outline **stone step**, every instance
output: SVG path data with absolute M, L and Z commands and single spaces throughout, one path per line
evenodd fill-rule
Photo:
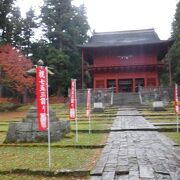
M 139 94 L 137 93 L 117 93 L 119 94 L 115 94 L 114 97 L 114 104 L 117 105 L 129 105 L 127 104 L 134 106 L 140 104 Z

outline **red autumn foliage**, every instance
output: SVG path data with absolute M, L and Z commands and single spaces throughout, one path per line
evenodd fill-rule
M 27 76 L 26 71 L 32 68 L 32 64 L 31 60 L 26 58 L 20 51 L 9 44 L 7 44 L 0 47 L 0 81 L 1 85 L 3 85 L 13 89 L 14 90 L 19 94 L 22 95 L 26 93 L 26 91 L 30 91 L 29 92 L 33 91 L 34 81 L 35 81 L 33 77 Z

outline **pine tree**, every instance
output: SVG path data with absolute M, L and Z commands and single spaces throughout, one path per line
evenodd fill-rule
M 179 84 L 180 84 L 180 0 L 177 4 L 177 6 L 175 15 L 174 20 L 172 24 L 172 30 L 173 28 L 172 37 L 173 38 L 175 39 L 175 41 L 170 51 L 169 57 L 170 57 L 172 68 L 172 75 L 173 81 Z
M 29 56 L 31 52 L 32 54 L 32 43 L 33 45 L 32 40 L 33 38 L 35 33 L 35 29 L 39 28 L 38 27 L 37 21 L 36 23 L 37 17 L 35 15 L 34 11 L 31 7 L 28 12 L 26 14 L 26 18 L 24 19 L 23 20 L 22 39 L 23 37 L 22 48 L 22 49 L 25 55 L 28 56 Z
M 13 7 L 11 11 L 8 16 L 9 17 L 8 21 L 9 19 L 9 31 L 12 32 L 8 34 L 10 35 L 9 38 L 10 38 L 8 42 L 9 44 L 10 42 L 13 46 L 18 48 L 21 49 L 23 39 L 22 37 L 23 21 L 22 17 L 21 16 L 20 8 L 18 7 Z
M 14 0 L 1 0 L 0 5 L 0 28 L 2 31 L 2 40 L 7 42 L 11 42 L 11 28 L 10 30 L 11 25 L 9 24 L 11 24 L 9 20 L 9 17 L 8 17 L 11 11 L 12 11 L 12 7 L 14 2 Z
M 54 70 L 58 73 L 57 77 L 54 77 L 51 86 L 51 88 L 55 86 L 59 88 L 53 88 L 53 90 L 56 90 L 56 94 L 61 94 L 58 92 L 65 93 L 67 90 L 67 84 L 69 84 L 71 78 L 76 78 L 80 83 L 81 63 L 81 57 L 78 50 L 77 45 L 82 43 L 86 41 L 88 37 L 86 32 L 90 29 L 88 24 L 84 6 L 76 7 L 72 6 L 71 0 L 45 0 L 44 6 L 42 8 L 42 22 L 44 26 L 46 38 L 50 41 L 49 46 L 47 63 L 52 66 L 55 62 Z M 52 54 L 55 53 L 56 55 Z

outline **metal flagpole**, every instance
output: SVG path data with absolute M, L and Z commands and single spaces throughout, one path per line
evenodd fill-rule
M 90 93 L 89 98 L 89 118 L 88 116 L 89 120 L 89 134 L 91 134 L 91 90 L 89 88 Z
M 77 115 L 77 106 L 76 109 L 76 121 L 75 119 L 76 123 L 76 142 L 78 142 L 78 128 Z M 77 103 L 77 100 L 76 101 Z
M 177 132 L 179 132 L 179 115 L 177 113 L 176 117 L 177 127 Z
M 49 98 L 48 83 L 48 70 L 46 66 L 46 72 L 47 86 L 47 114 L 48 128 L 48 164 L 50 169 L 51 167 L 51 153 L 50 138 L 50 125 L 49 110 Z
M 75 93 L 76 91 L 75 95 L 75 99 L 76 107 L 75 105 L 76 111 L 76 120 L 75 118 L 76 124 L 76 141 L 77 143 L 79 138 L 78 137 L 78 128 L 77 115 L 77 96 L 76 83 L 76 79 L 74 79 L 75 81 Z
M 178 86 L 175 82 L 174 93 L 174 107 L 176 115 L 176 119 L 177 133 L 179 132 L 179 107 L 178 92 Z
M 89 115 L 89 134 L 91 134 L 91 117 Z
M 77 116 L 76 117 L 76 142 L 78 142 L 78 129 Z M 77 113 L 77 109 L 76 107 L 76 111 Z M 76 113 L 76 115 L 77 115 L 77 114 Z
M 111 98 L 111 105 L 113 105 L 114 92 L 114 87 L 112 87 Z

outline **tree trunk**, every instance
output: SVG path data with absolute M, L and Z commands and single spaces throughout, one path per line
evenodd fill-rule
M 0 97 L 2 97 L 2 93 L 3 87 L 4 86 L 0 85 Z
M 61 91 L 60 87 L 58 87 L 57 94 L 56 93 L 57 97 L 59 97 L 61 96 Z

